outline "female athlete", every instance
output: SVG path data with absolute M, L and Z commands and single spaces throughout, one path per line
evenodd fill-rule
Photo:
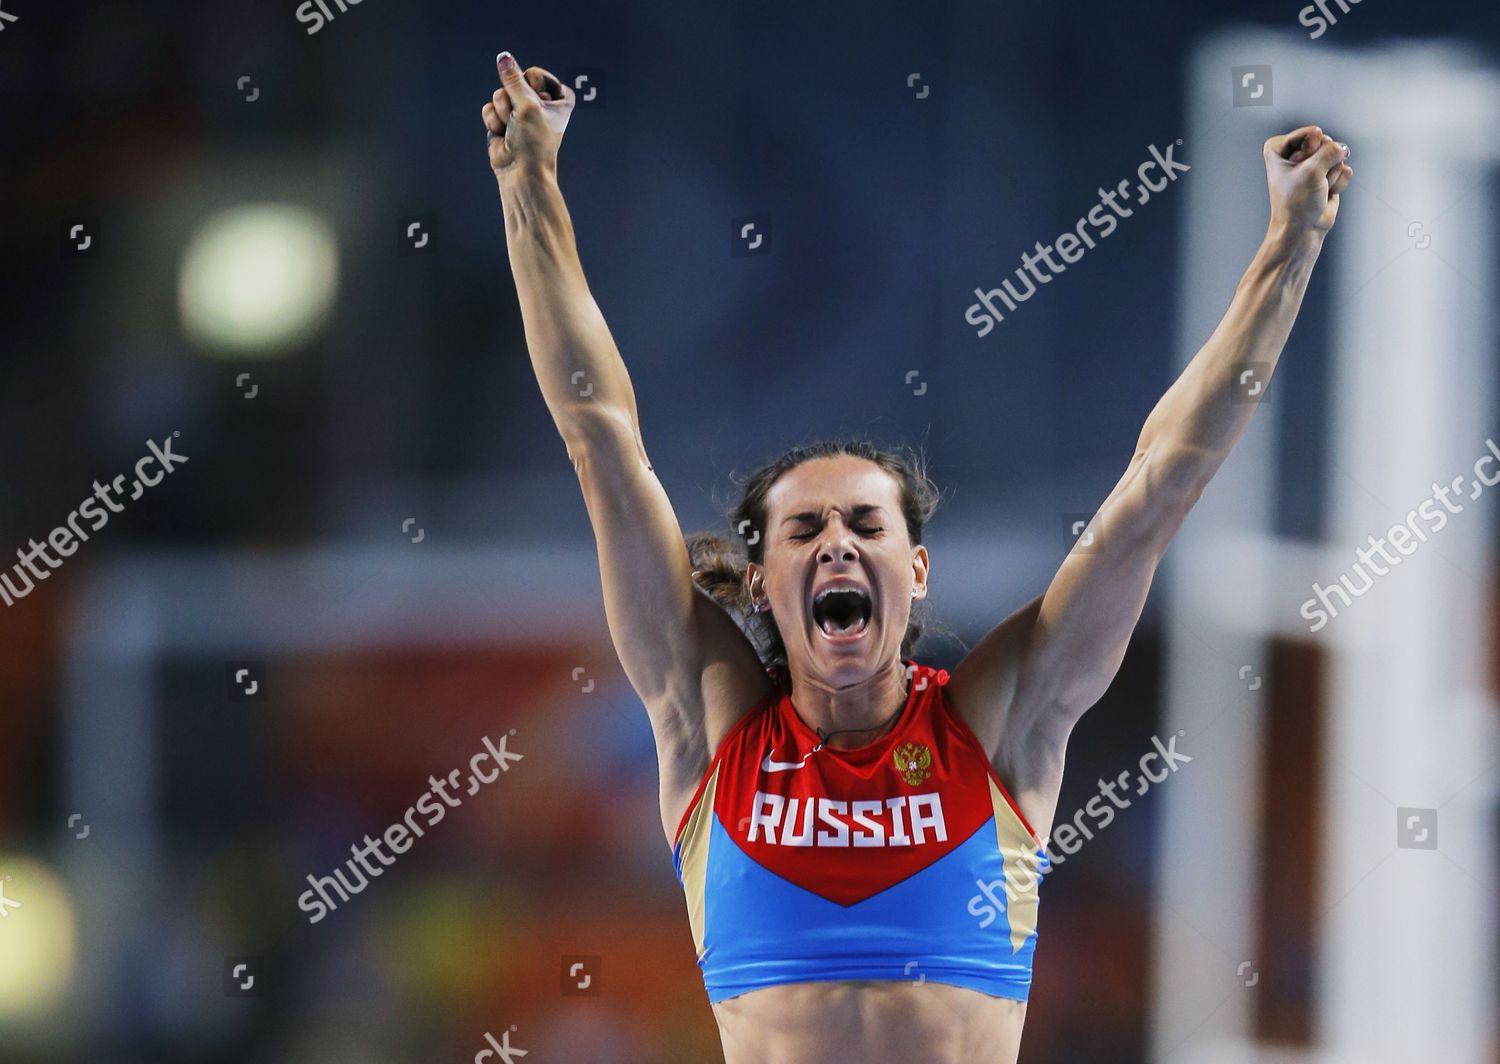
M 1113 680 L 1166 546 L 1244 429 L 1256 406 L 1232 401 L 1231 383 L 1253 362 L 1264 378 L 1279 357 L 1351 172 L 1347 148 L 1311 125 L 1267 140 L 1263 152 L 1271 200 L 1269 227 L 1219 326 L 1148 416 L 1127 469 L 1093 520 L 1108 550 L 1072 549 L 1043 595 L 1003 619 L 950 673 L 913 661 L 913 603 L 926 595 L 931 561 L 921 535 L 937 497 L 919 462 L 850 440 L 791 451 L 749 478 L 730 523 L 739 541 L 683 534 L 645 451 L 631 380 L 584 278 L 556 173 L 558 148 L 576 98 L 554 75 L 499 54 L 500 87 L 482 109 L 529 353 L 539 385 L 579 479 L 598 546 L 607 621 L 623 669 L 647 709 L 659 757 L 661 822 L 685 893 L 693 941 L 729 1064 L 787 1064 L 1009 1061 L 1017 1060 L 1036 940 L 1038 893 L 1071 729 Z

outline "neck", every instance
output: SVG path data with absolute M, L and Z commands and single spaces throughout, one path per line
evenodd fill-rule
M 888 733 L 896 724 L 908 695 L 909 685 L 905 664 L 898 659 L 864 680 L 845 686 L 832 686 L 829 681 L 795 663 L 789 665 L 792 687 L 795 694 L 793 708 L 804 723 L 825 738 L 829 747 L 849 749 L 865 745 Z

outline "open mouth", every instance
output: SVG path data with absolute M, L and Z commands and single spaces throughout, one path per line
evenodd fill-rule
M 872 615 L 872 603 L 867 593 L 855 588 L 830 588 L 822 591 L 815 598 L 813 605 L 813 620 L 825 636 L 834 639 L 853 639 L 865 633 Z

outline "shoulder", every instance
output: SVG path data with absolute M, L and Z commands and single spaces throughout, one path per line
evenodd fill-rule
M 1041 595 L 1014 612 L 982 638 L 955 667 L 946 691 L 950 703 L 981 740 L 986 750 L 994 755 L 1003 745 L 1014 742 L 1018 724 L 1024 724 L 1013 711 L 1016 707 L 1022 669 L 1039 613 Z
M 1005 703 L 1012 692 L 984 692 L 991 698 L 1000 698 L 1001 706 L 973 703 L 982 689 L 965 683 L 962 662 L 952 677 L 945 669 L 927 669 L 938 689 L 934 711 L 945 719 L 947 726 L 963 737 L 988 762 L 1010 792 L 1019 797 L 1022 792 L 1053 789 L 1060 779 L 1068 735 L 1055 736 L 1043 728 L 1020 729 L 1006 726 Z

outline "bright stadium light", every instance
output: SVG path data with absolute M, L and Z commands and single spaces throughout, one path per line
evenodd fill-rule
M 193 344 L 214 355 L 270 357 L 286 353 L 315 334 L 327 318 L 338 283 L 338 246 L 331 228 L 315 212 L 293 205 L 265 204 L 232 208 L 208 220 L 193 237 L 183 256 L 179 279 L 179 309 L 184 333 Z
M 72 984 L 76 954 L 76 932 L 74 906 L 63 883 L 43 865 L 31 859 L 0 855 L 0 959 L 0 1022 L 22 1019 L 43 1012 L 60 1001 Z

